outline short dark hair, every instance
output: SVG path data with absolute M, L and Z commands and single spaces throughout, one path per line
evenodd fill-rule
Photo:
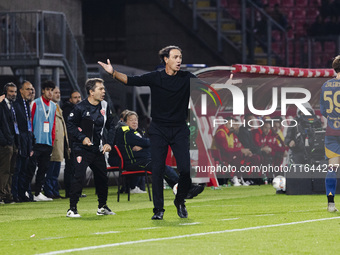
M 9 87 L 18 87 L 12 82 L 8 82 L 10 83 L 5 84 L 3 89 L 3 93 L 6 94 Z
M 88 95 L 90 95 L 90 90 L 94 91 L 95 89 L 95 87 L 97 82 L 100 83 L 104 83 L 104 80 L 100 78 L 91 78 L 87 80 L 85 84 L 85 87 Z
M 24 84 L 28 83 L 31 84 L 31 82 L 27 80 L 23 80 L 22 84 L 21 82 L 20 84 L 18 88 L 19 89 L 23 89 L 21 88 L 25 85 Z
M 167 46 L 163 48 L 159 51 L 159 56 L 162 64 L 165 64 L 164 57 L 165 57 L 169 58 L 169 54 L 171 50 L 176 49 L 180 51 L 182 54 L 182 50 L 177 46 L 171 45 L 169 46 Z
M 80 93 L 79 91 L 75 90 L 74 90 L 69 94 L 69 98 L 72 98 L 73 93 L 77 93 L 75 92 Z
M 44 81 L 41 85 L 41 89 L 44 90 L 47 88 L 52 88 L 50 89 L 54 90 L 56 86 L 54 82 L 50 80 L 46 80 L 48 81 Z
M 332 63 L 332 68 L 334 69 L 336 73 L 339 73 L 340 71 L 340 55 L 339 55 L 335 57 Z

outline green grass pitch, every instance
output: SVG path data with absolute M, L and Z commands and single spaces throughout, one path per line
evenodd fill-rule
M 97 200 L 93 187 L 83 190 L 88 196 L 79 200 L 78 208 L 81 218 L 67 218 L 68 200 L 55 200 L 51 202 L 20 203 L 0 206 L 0 254 L 149 254 L 313 254 L 338 254 L 340 247 L 338 231 L 340 226 L 340 213 L 327 213 L 326 195 L 296 196 L 276 195 L 274 189 L 269 185 L 262 186 L 230 187 L 214 190 L 208 188 L 196 198 L 187 201 L 188 219 L 180 219 L 173 204 L 174 195 L 171 190 L 165 190 L 165 213 L 163 221 L 151 221 L 153 203 L 148 200 L 147 194 L 132 194 L 130 203 L 125 193 L 121 197 L 121 202 L 117 203 L 117 187 L 109 187 L 108 206 L 117 214 L 112 216 L 96 216 Z

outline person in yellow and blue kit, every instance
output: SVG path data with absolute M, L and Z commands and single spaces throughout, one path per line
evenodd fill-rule
M 333 59 L 332 67 L 338 75 L 334 78 L 325 82 L 321 88 L 320 103 L 320 110 L 322 114 L 327 120 L 327 124 L 325 140 L 325 154 L 328 159 L 329 167 L 328 172 L 325 179 L 326 193 L 328 200 L 328 206 L 327 210 L 330 212 L 334 212 L 338 211 L 335 206 L 334 199 L 336 188 L 337 183 L 336 174 L 339 169 L 340 159 L 340 97 L 340 54 Z

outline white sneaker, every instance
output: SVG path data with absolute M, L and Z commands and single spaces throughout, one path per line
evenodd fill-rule
M 141 190 L 137 185 L 134 189 L 130 189 L 130 194 L 137 194 L 146 193 L 148 192 Z
M 105 205 L 101 208 L 98 208 L 97 213 L 97 215 L 115 215 L 115 213 L 110 210 L 107 205 Z
M 53 201 L 53 199 L 51 198 L 49 198 L 44 195 L 40 192 L 38 196 L 33 195 L 35 196 L 33 196 L 33 200 L 37 202 L 40 201 Z
M 249 186 L 249 184 L 246 184 L 248 183 L 244 181 L 243 177 L 241 177 L 240 180 L 241 180 L 241 184 L 244 186 Z
M 235 186 L 241 186 L 241 185 L 237 177 L 238 176 L 234 176 L 231 181 L 232 181 L 234 187 Z
M 77 209 L 69 209 L 67 212 L 66 218 L 67 217 L 73 218 L 77 218 L 82 217 L 78 214 Z
M 328 209 L 327 207 L 328 212 L 336 212 L 339 210 L 335 207 L 335 203 L 334 202 L 332 203 L 328 203 Z

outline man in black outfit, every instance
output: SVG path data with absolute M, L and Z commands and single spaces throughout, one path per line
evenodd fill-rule
M 69 147 L 71 148 L 70 157 L 71 158 L 68 158 L 65 153 L 65 163 L 64 176 L 65 196 L 67 198 L 69 198 L 70 194 L 71 185 L 75 170 L 74 169 L 74 155 L 73 151 L 72 146 L 73 141 L 71 137 L 69 137 Z M 76 104 L 78 104 L 81 100 L 81 96 L 79 92 L 77 91 L 72 91 L 70 95 L 70 99 L 66 101 L 61 108 L 62 108 L 63 112 L 63 117 L 66 123 L 67 123 L 68 117 L 71 112 L 74 108 Z
M 13 104 L 17 117 L 18 126 L 19 130 L 19 137 L 21 149 L 17 157 L 16 168 L 15 174 L 13 175 L 12 186 L 12 191 L 13 197 L 16 202 L 21 201 L 26 202 L 31 200 L 25 195 L 26 189 L 25 191 L 24 187 L 29 187 L 31 183 L 25 184 L 26 180 L 28 160 L 33 150 L 33 138 L 31 118 L 30 102 L 33 98 L 33 85 L 28 81 L 23 81 L 18 92 L 16 101 Z
M 152 177 L 154 210 L 153 220 L 163 220 L 164 210 L 163 181 L 165 166 L 165 162 L 169 144 L 173 152 L 177 163 L 177 168 L 180 174 L 179 179 L 177 195 L 174 201 L 179 217 L 187 219 L 188 215 L 185 204 L 185 199 L 191 186 L 190 168 L 191 169 L 189 149 L 189 136 L 190 132 L 186 123 L 190 91 L 190 78 L 195 78 L 195 76 L 189 72 L 179 70 L 182 62 L 182 52 L 180 48 L 176 46 L 168 46 L 159 51 L 159 56 L 161 60 L 165 65 L 165 70 L 152 72 L 139 76 L 134 76 L 130 77 L 113 69 L 109 59 L 107 63 L 98 62 L 105 70 L 108 73 L 118 80 L 129 86 L 149 86 L 151 90 L 151 94 L 152 100 L 151 104 L 152 114 L 151 112 L 152 122 L 149 131 L 151 146 L 152 167 L 153 171 Z
M 0 131 L 0 203 L 14 203 L 13 197 L 11 191 L 12 181 L 12 177 L 15 171 L 16 160 L 18 151 L 18 148 L 20 151 L 20 146 L 18 137 L 19 131 L 17 119 L 13 103 L 16 99 L 17 93 L 17 88 L 15 84 L 10 82 L 4 86 L 4 92 L 6 96 L 4 100 L 0 104 L 1 111 L 0 112 L 1 116 Z
M 73 138 L 73 148 L 75 159 L 75 174 L 71 184 L 70 197 L 70 208 L 67 212 L 66 216 L 71 218 L 80 217 L 77 210 L 77 204 L 82 191 L 82 186 L 88 165 L 93 172 L 96 191 L 98 198 L 99 205 L 98 206 L 97 215 L 115 215 L 106 204 L 108 193 L 108 180 L 104 153 L 110 151 L 113 144 L 115 132 L 112 114 L 107 103 L 104 99 L 105 93 L 104 81 L 99 78 L 88 79 L 85 85 L 88 94 L 87 98 L 75 106 L 68 118 L 67 127 L 68 134 Z M 105 127 L 108 131 L 106 144 L 103 141 L 103 133 Z

